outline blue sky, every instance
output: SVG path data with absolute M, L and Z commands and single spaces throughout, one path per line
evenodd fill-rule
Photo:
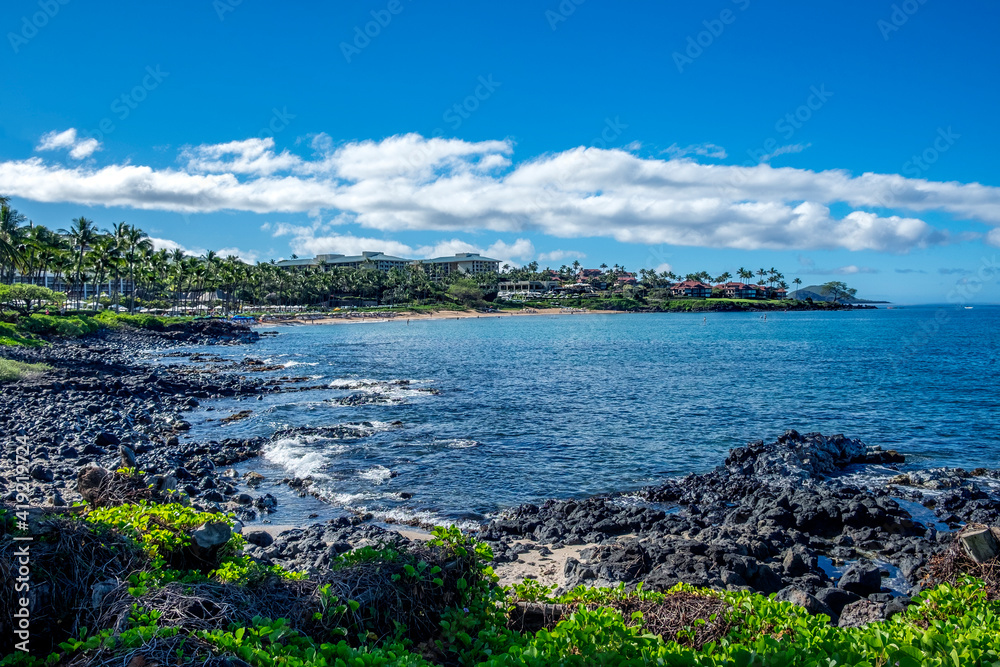
M 83 214 L 106 226 L 125 219 L 165 244 L 191 250 L 224 249 L 251 260 L 369 249 L 423 255 L 478 249 L 513 262 L 608 264 L 712 273 L 773 266 L 807 284 L 843 278 L 865 296 L 908 302 L 1000 302 L 996 257 L 1000 256 L 1000 134 L 996 130 L 999 7 L 992 2 L 946 3 L 936 0 L 785 3 L 745 0 L 688 3 L 580 1 L 482 3 L 381 0 L 280 8 L 252 0 L 84 3 L 79 0 L 9 0 L 0 9 L 5 42 L 0 45 L 0 187 L 31 220 L 57 228 Z

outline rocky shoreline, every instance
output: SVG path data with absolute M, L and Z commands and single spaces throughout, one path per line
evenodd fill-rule
M 1000 471 L 939 469 L 893 473 L 905 458 L 840 435 L 800 434 L 790 430 L 772 443 L 757 441 L 733 450 L 723 464 L 709 473 L 668 480 L 635 493 L 558 500 L 512 508 L 482 527 L 479 537 L 492 545 L 498 569 L 519 564 L 518 574 L 561 587 L 644 584 L 647 589 L 666 589 L 680 582 L 723 589 L 749 589 L 773 594 L 851 626 L 890 616 L 904 608 L 921 581 L 929 558 L 952 542 L 962 524 L 1000 524 Z M 137 467 L 146 472 L 154 493 L 183 492 L 197 508 L 232 512 L 244 522 L 278 510 L 276 498 L 259 490 L 260 474 L 239 475 L 229 466 L 259 455 L 268 437 L 190 442 L 185 413 L 212 399 L 298 390 L 294 381 L 283 384 L 243 372 L 187 373 L 138 361 L 142 352 L 189 344 L 251 344 L 258 335 L 244 326 L 201 322 L 162 332 L 114 331 L 40 348 L 4 348 L 0 353 L 15 360 L 50 363 L 53 370 L 33 379 L 4 385 L 0 394 L 1 472 L 5 502 L 14 502 L 18 444 L 29 448 L 30 479 L 24 487 L 31 504 L 61 506 L 80 500 L 118 467 Z M 408 543 L 411 539 L 358 517 L 343 517 L 274 535 L 259 529 L 245 531 L 250 555 L 295 569 L 322 570 L 340 553 L 359 546 Z M 859 484 L 859 474 L 876 470 L 886 482 Z M 292 486 L 303 490 L 310 480 L 290 480 Z M 352 437 L 351 424 L 326 429 L 347 429 L 344 437 Z

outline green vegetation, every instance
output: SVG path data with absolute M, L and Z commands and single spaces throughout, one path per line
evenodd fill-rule
M 51 369 L 49 365 L 38 363 L 28 363 L 0 358 L 0 382 L 6 382 L 26 379 L 43 373 Z
M 234 535 L 206 570 L 170 568 L 171 556 L 191 547 L 190 531 L 207 524 L 233 522 L 229 516 L 197 511 L 181 504 L 141 504 L 92 509 L 82 518 L 60 519 L 58 548 L 73 548 L 73 539 L 90 540 L 108 552 L 142 559 L 128 561 L 128 596 L 118 603 L 126 622 L 107 627 L 82 628 L 55 638 L 51 656 L 6 655 L 0 665 L 125 664 L 140 654 L 146 664 L 200 665 L 214 657 L 232 657 L 256 666 L 397 665 L 723 665 L 800 666 L 868 665 L 931 666 L 994 665 L 1000 663 L 1000 604 L 981 581 L 965 576 L 921 593 L 908 610 L 892 619 L 860 628 L 831 627 L 826 616 L 811 616 L 799 607 L 751 592 L 719 592 L 680 585 L 667 592 L 581 587 L 560 596 L 531 580 L 508 588 L 497 587 L 489 548 L 457 530 L 438 528 L 426 546 L 414 551 L 368 547 L 343 554 L 319 581 L 260 564 L 239 554 L 243 539 Z M 555 617 L 528 624 L 518 610 L 541 603 L 561 610 Z M 47 540 L 33 545 L 38 573 L 45 572 Z M 109 562 L 87 564 L 99 576 L 108 574 Z M 61 614 L 75 614 L 81 606 L 67 599 Z M 84 582 L 77 593 L 90 599 L 92 584 Z M 12 526 L 5 520 L 4 539 L 9 539 Z
M 85 316 L 70 316 L 66 317 L 36 314 L 20 319 L 17 326 L 20 330 L 37 335 L 53 335 L 67 337 L 77 337 L 95 332 L 100 328 L 100 324 L 93 318 Z
M 822 286 L 826 291 L 826 293 L 832 300 L 835 303 L 842 299 L 852 299 L 856 296 L 857 290 L 849 287 L 844 282 L 838 281 L 831 281 Z
M 484 295 L 482 291 L 475 281 L 468 279 L 462 279 L 454 282 L 449 286 L 446 293 L 447 297 L 453 299 L 457 302 L 465 306 L 485 306 Z
M 5 346 L 12 346 L 35 347 L 43 346 L 45 343 L 32 335 L 18 329 L 16 325 L 4 322 L 0 322 L 0 347 Z
M 58 309 L 65 300 L 65 295 L 44 287 L 28 284 L 16 283 L 11 285 L 0 285 L 0 307 L 8 308 L 16 311 L 22 315 L 27 315 L 36 310 L 40 310 L 50 306 Z
M 18 346 L 37 347 L 47 344 L 42 337 L 53 337 L 74 338 L 93 333 L 101 329 L 112 329 L 129 328 L 162 331 L 171 324 L 190 321 L 189 317 L 164 317 L 141 314 L 131 315 L 104 311 L 93 315 L 87 314 L 49 315 L 35 313 L 25 316 L 14 314 L 15 323 L 0 322 L 0 346 Z

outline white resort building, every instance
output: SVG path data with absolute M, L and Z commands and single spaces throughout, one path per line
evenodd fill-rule
M 459 253 L 453 256 L 416 260 L 390 256 L 380 252 L 366 251 L 360 255 L 348 256 L 337 254 L 321 254 L 313 258 L 282 260 L 275 263 L 279 267 L 289 269 L 312 266 L 322 267 L 324 271 L 333 268 L 370 269 L 387 272 L 395 268 L 403 269 L 410 265 L 421 265 L 430 277 L 438 279 L 455 272 L 473 275 L 484 273 L 499 273 L 500 260 L 484 257 L 477 253 Z

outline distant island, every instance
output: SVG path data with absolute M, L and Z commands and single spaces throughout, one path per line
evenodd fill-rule
M 815 302 L 826 301 L 832 302 L 834 298 L 829 287 L 825 285 L 811 285 L 794 291 L 789 294 L 789 298 L 804 301 L 810 299 Z M 892 302 L 861 299 L 852 296 L 839 298 L 841 303 L 856 304 L 887 304 Z

